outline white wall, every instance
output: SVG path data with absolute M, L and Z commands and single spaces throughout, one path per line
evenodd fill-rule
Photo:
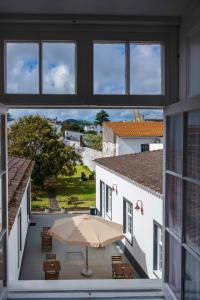
M 28 227 L 27 205 L 27 191 L 28 185 L 27 185 L 20 207 L 16 216 L 15 221 L 11 230 L 9 234 L 8 243 L 8 276 L 9 280 L 18 280 L 19 276 L 21 263 L 22 261 L 23 253 L 25 245 L 26 238 Z M 20 252 L 20 262 L 18 267 L 18 215 L 21 208 L 22 232 L 22 249 Z
M 91 171 L 95 171 L 95 164 L 94 160 L 100 158 L 102 158 L 102 152 L 97 150 L 85 147 L 84 147 L 82 152 L 81 153 L 82 158 L 83 162 L 86 166 L 88 166 Z
M 150 278 L 157 278 L 153 272 L 153 219 L 161 225 L 162 225 L 163 200 L 159 197 L 154 194 L 143 189 L 124 179 L 97 165 L 96 168 L 96 205 L 99 211 L 100 209 L 100 180 L 101 180 L 111 187 L 113 184 L 117 184 L 118 193 L 112 192 L 112 221 L 118 223 L 123 224 L 123 196 L 133 204 L 133 246 L 130 245 L 128 241 L 124 238 L 123 242 L 129 251 L 145 272 Z M 134 209 L 136 204 L 137 200 L 142 200 L 144 209 L 144 215 Z
M 157 138 L 158 137 L 136 138 L 137 137 L 131 138 L 125 138 L 117 137 L 116 144 L 116 155 L 120 155 L 133 153 L 137 153 L 141 152 L 141 144 L 151 144 L 158 145 L 156 149 L 156 146 L 152 146 L 152 149 L 150 146 L 150 151 L 152 150 L 161 149 L 163 148 L 159 148 L 164 146 L 158 146 L 163 144 L 163 138 L 158 138 L 161 140 L 161 144 L 154 143 L 154 142 Z

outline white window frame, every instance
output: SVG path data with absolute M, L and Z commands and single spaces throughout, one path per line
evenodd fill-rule
M 162 278 L 163 264 L 164 263 L 163 258 L 163 241 L 162 226 L 158 223 L 155 220 L 153 223 L 153 230 L 154 234 L 153 241 L 153 251 L 154 249 L 153 258 L 154 259 L 153 264 L 154 268 L 153 269 L 154 273 L 158 278 Z
M 108 185 L 106 185 L 106 215 L 111 221 L 112 219 L 112 188 Z
M 129 243 L 132 245 L 133 241 L 133 204 L 125 198 L 123 198 L 124 208 L 123 217 L 124 215 L 125 220 L 123 220 L 123 222 L 125 226 L 124 230 L 124 234 Z M 129 220 L 131 224 L 131 231 L 127 230 L 129 229 Z M 131 208 L 131 211 L 129 211 L 129 208 Z

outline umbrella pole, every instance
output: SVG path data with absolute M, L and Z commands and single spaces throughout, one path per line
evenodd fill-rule
M 86 276 L 87 277 L 91 276 L 93 273 L 91 269 L 89 269 L 88 260 L 88 247 L 87 245 L 85 251 L 86 249 L 86 259 L 85 263 L 86 263 L 85 267 L 82 271 L 82 275 Z
M 88 272 L 88 246 L 86 246 L 86 272 Z

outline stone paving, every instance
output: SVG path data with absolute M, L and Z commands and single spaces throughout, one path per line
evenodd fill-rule
M 34 226 L 29 226 L 23 260 L 21 269 L 20 280 L 44 280 L 43 263 L 46 253 L 41 250 L 41 242 L 40 233 L 43 226 L 52 226 L 55 219 L 66 217 L 71 217 L 73 214 L 66 214 L 56 213 L 58 214 L 36 215 L 32 215 L 31 222 L 36 224 Z M 61 269 L 59 279 L 86 279 L 81 275 L 81 271 L 85 265 L 85 248 L 78 246 L 71 246 L 66 243 L 63 243 L 53 238 L 53 242 L 52 253 L 56 253 L 57 257 L 61 264 Z M 101 249 L 89 248 L 89 266 L 93 271 L 93 275 L 89 278 L 96 279 L 112 279 L 111 260 L 111 255 L 122 255 L 123 261 L 129 263 L 129 262 L 118 245 L 114 243 Z M 140 278 L 137 274 L 135 278 Z

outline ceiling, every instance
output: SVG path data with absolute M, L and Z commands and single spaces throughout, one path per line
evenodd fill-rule
M 182 15 L 188 1 L 189 0 L 0 0 L 0 14 L 63 14 L 86 15 L 119 15 L 148 16 L 180 16 Z

